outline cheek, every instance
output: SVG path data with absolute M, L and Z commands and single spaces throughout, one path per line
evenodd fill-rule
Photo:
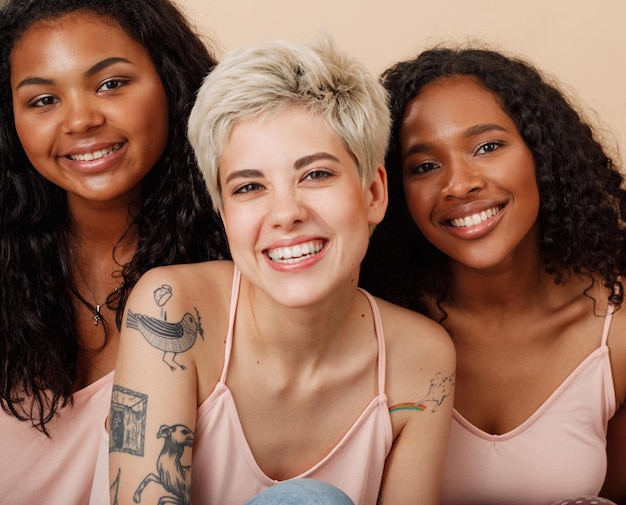
M 31 121 L 17 114 L 14 119 L 17 136 L 24 150 L 30 160 L 39 156 L 49 148 L 52 127 L 45 120 Z
M 44 129 L 42 124 L 39 124 L 35 127 L 31 127 L 17 132 L 20 143 L 29 162 L 38 173 L 47 179 L 53 178 L 56 171 L 56 159 L 53 154 L 54 137 L 53 133 Z
M 519 167 L 516 178 L 513 182 L 512 187 L 516 188 L 516 193 L 522 197 L 527 202 L 526 205 L 531 212 L 536 211 L 538 214 L 539 200 L 540 198 L 534 162 L 529 152 L 526 156 L 520 156 L 515 166 Z
M 167 97 L 163 88 L 159 85 L 155 85 L 150 92 L 144 95 L 142 100 L 126 107 L 120 107 L 117 111 L 118 119 L 122 119 L 121 125 L 128 124 L 129 118 L 135 118 L 135 123 L 131 126 L 133 130 L 144 137 L 146 148 L 151 154 L 152 160 L 155 164 L 163 152 L 167 144 L 169 133 L 169 113 Z M 133 110 L 132 116 L 129 112 L 129 109 Z
M 417 185 L 405 184 L 405 197 L 410 215 L 421 230 L 423 231 L 425 225 L 429 220 L 431 209 L 429 193 L 422 187 Z
M 169 113 L 167 99 L 163 92 L 158 101 L 149 101 L 143 105 L 145 113 L 137 116 L 145 118 L 145 128 L 149 131 L 151 135 L 155 136 L 163 142 L 166 141 L 169 131 Z
M 251 240 L 255 235 L 254 231 L 255 223 L 255 213 L 246 212 L 244 209 L 232 207 L 226 203 L 222 211 L 222 217 L 225 231 L 230 245 L 236 249 L 237 244 L 242 245 Z

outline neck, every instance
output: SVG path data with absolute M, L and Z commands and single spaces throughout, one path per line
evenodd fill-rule
M 546 272 L 537 246 L 536 250 L 528 251 L 509 260 L 505 264 L 489 269 L 479 270 L 455 263 L 451 263 L 452 281 L 449 295 L 450 305 L 458 308 L 483 312 L 502 311 L 509 307 L 514 307 L 518 308 L 539 302 L 539 295 L 549 285 L 554 284 L 554 277 Z
M 106 305 L 107 297 L 122 285 L 121 267 L 129 262 L 136 250 L 137 233 L 132 224 L 131 204 L 128 202 L 94 202 L 71 198 L 68 194 L 68 209 L 70 220 L 69 247 L 69 262 L 73 284 L 80 297 L 73 298 L 76 315 L 76 328 L 81 340 L 81 352 L 79 356 L 79 378 L 76 384 L 77 389 L 91 383 L 113 369 L 119 336 L 115 322 L 115 310 Z M 108 333 L 104 332 L 104 320 Z M 81 298 L 90 306 L 84 304 Z
M 250 325 L 246 330 L 252 337 L 250 345 L 256 347 L 258 352 L 267 353 L 295 367 L 300 367 L 307 363 L 312 365 L 334 352 L 341 346 L 349 327 L 354 323 L 354 319 L 361 320 L 360 314 L 364 311 L 363 303 L 368 304 L 364 297 L 359 295 L 354 284 L 343 289 L 335 290 L 333 295 L 314 305 L 301 308 L 290 308 L 274 303 L 265 296 L 249 291 L 246 297 L 246 320 Z
M 137 231 L 131 226 L 132 220 L 128 205 L 116 205 L 109 203 L 68 201 L 71 223 L 69 264 L 72 271 L 74 285 L 83 299 L 97 310 L 99 305 L 104 311 L 106 298 L 122 285 L 121 269 L 134 255 L 137 241 Z
M 71 221 L 72 234 L 77 241 L 86 246 L 95 247 L 97 246 L 110 248 L 119 241 L 132 222 L 132 218 L 131 211 L 128 206 L 119 207 L 115 207 L 107 205 L 95 204 L 78 206 L 69 204 L 69 213 Z

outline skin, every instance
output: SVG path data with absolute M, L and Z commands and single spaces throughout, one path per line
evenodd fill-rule
M 53 21 L 37 23 L 21 38 L 11 56 L 11 80 L 16 130 L 30 161 L 40 174 L 68 192 L 70 206 L 93 203 L 122 202 L 126 204 L 135 197 L 142 180 L 159 158 L 167 141 L 168 127 L 167 98 L 155 67 L 146 49 L 127 35 L 119 26 L 96 16 L 74 13 Z M 99 152 L 108 154 L 90 161 L 77 160 L 77 156 Z
M 378 223 L 386 207 L 368 208 L 374 197 L 363 190 L 354 159 L 336 136 L 332 135 L 319 121 L 313 122 L 298 110 L 257 121 L 248 121 L 234 127 L 231 140 L 225 147 L 220 158 L 220 180 L 224 181 L 222 193 L 224 222 L 231 246 L 238 252 L 234 259 L 244 274 L 269 293 L 278 293 L 277 301 L 286 306 L 307 305 L 326 298 L 343 283 L 352 289 L 358 273 L 357 269 L 364 254 L 369 234 L 366 224 Z M 305 246 L 321 250 L 307 259 L 287 262 L 277 259 L 282 255 L 297 255 L 291 248 Z M 330 269 L 336 284 L 321 283 L 322 268 Z M 274 138 L 290 138 L 290 142 L 276 143 Z M 384 174 L 376 173 L 376 181 L 380 184 Z M 309 286 L 305 292 L 299 288 L 304 282 Z M 290 173 L 290 180 L 283 176 Z
M 534 172 L 533 158 L 511 119 L 503 110 L 493 95 L 476 82 L 460 78 L 438 82 L 426 87 L 407 107 L 400 135 L 403 148 L 403 177 L 408 206 L 418 227 L 431 242 L 453 260 L 455 268 L 494 269 L 505 268 L 538 247 L 536 223 L 539 205 L 539 194 Z M 483 212 L 494 212 L 491 217 L 484 216 L 479 225 L 476 216 Z M 471 220 L 473 215 L 476 224 L 459 226 L 460 221 Z
M 478 428 L 490 434 L 505 434 L 518 427 L 534 413 L 585 358 L 599 346 L 607 306 L 606 293 L 599 279 L 590 294 L 595 301 L 583 293 L 589 282 L 584 276 L 571 275 L 566 284 L 556 285 L 541 261 L 537 229 L 539 195 L 532 157 L 511 120 L 501 107 L 498 97 L 470 77 L 444 78 L 427 86 L 407 107 L 401 130 L 404 186 L 411 215 L 425 236 L 449 257 L 453 277 L 448 300 L 442 304 L 448 315 L 443 324 L 453 337 L 457 354 L 457 382 L 455 408 L 466 419 Z M 623 411 L 622 407 L 609 425 L 609 476 L 605 490 L 607 497 L 624 500 Z M 621 337 L 626 329 L 623 308 L 614 315 L 608 342 L 618 408 L 623 405 L 626 388 L 626 347 Z M 453 227 L 450 220 L 465 218 L 488 208 L 498 209 L 497 213 L 473 226 Z
M 69 211 L 73 226 L 71 239 L 73 272 L 78 288 L 89 303 L 103 303 L 107 295 L 119 285 L 118 266 L 110 253 L 129 223 L 129 210 L 139 195 L 142 180 L 162 154 L 168 136 L 168 110 L 165 92 L 153 63 L 144 47 L 133 39 L 113 20 L 85 13 L 71 13 L 56 19 L 38 22 L 28 29 L 17 42 L 10 58 L 15 127 L 26 154 L 37 171 L 44 177 L 66 191 Z M 114 323 L 114 314 L 103 306 L 102 314 L 108 324 L 110 334 L 105 346 L 102 326 L 95 327 L 89 310 L 77 301 L 77 326 L 83 341 L 83 351 L 79 359 L 80 378 L 75 387 L 79 389 L 105 375 L 113 369 L 119 334 Z M 117 259 L 123 265 L 134 252 L 135 236 L 131 231 L 117 249 Z
M 378 354 L 371 312 L 366 299 L 357 289 L 358 267 L 369 241 L 369 227 L 382 219 L 387 203 L 385 170 L 379 165 L 370 184 L 363 185 L 350 152 L 323 122 L 302 109 L 288 109 L 280 113 L 241 122 L 232 131 L 220 157 L 220 177 L 223 189 L 222 215 L 234 260 L 241 266 L 242 276 L 227 384 L 233 396 L 245 436 L 259 469 L 274 480 L 288 479 L 307 471 L 328 454 L 377 394 L 375 371 Z M 197 409 L 213 391 L 222 371 L 233 270 L 231 262 L 214 262 L 166 267 L 151 271 L 140 280 L 128 301 L 127 310 L 154 318 L 162 317 L 151 294 L 163 284 L 171 286 L 173 295 L 167 306 L 167 322 L 179 321 L 185 313 L 198 314 L 205 327 L 203 337 L 175 359 L 187 369 L 173 372 L 162 361 L 163 351 L 150 345 L 136 329 L 123 328 L 114 386 L 147 395 L 145 453 L 139 456 L 112 449 L 110 456 L 110 481 L 122 470 L 118 498 L 123 504 L 154 469 L 163 445 L 154 435 L 161 425 L 183 425 L 195 433 Z M 391 414 L 394 445 L 386 461 L 382 495 L 382 504 L 437 504 L 452 407 L 452 389 L 429 403 L 426 411 L 400 410 Z M 386 393 L 389 405 L 426 399 L 432 380 L 443 376 L 453 384 L 455 351 L 443 328 L 424 317 L 377 299 L 384 325 L 387 359 Z M 323 246 L 316 253 L 287 263 L 273 260 L 273 251 L 312 242 Z

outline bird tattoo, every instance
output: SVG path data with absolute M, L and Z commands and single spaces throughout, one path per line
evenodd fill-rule
M 129 310 L 126 325 L 129 328 L 138 330 L 148 342 L 154 347 L 164 352 L 162 360 L 174 371 L 178 366 L 182 371 L 187 368 L 175 360 L 176 355 L 186 351 L 192 347 L 196 340 L 198 333 L 204 340 L 204 332 L 200 323 L 200 316 L 198 310 L 194 307 L 196 312 L 197 322 L 192 314 L 186 313 L 183 317 L 180 322 L 174 323 L 160 320 L 156 318 L 140 314 L 136 314 Z

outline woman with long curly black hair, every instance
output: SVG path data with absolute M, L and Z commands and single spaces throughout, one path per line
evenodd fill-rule
M 362 271 L 362 284 L 376 294 L 426 314 L 444 325 L 455 342 L 458 360 L 454 418 L 443 489 L 442 504 L 545 504 L 574 495 L 598 495 L 607 476 L 603 494 L 612 499 L 624 499 L 626 458 L 622 408 L 626 394 L 626 316 L 618 310 L 624 298 L 621 276 L 626 269 L 625 231 L 626 201 L 622 175 L 590 125 L 556 86 L 526 61 L 481 48 L 436 47 L 388 69 L 381 77 L 391 96 L 392 138 L 387 159 L 391 207 L 376 231 Z M 608 430 L 608 475 L 606 445 L 608 420 L 613 417 Z
M 87 503 L 99 438 L 108 408 L 121 318 L 126 299 L 139 277 L 148 269 L 161 265 L 225 258 L 228 254 L 221 228 L 186 137 L 186 124 L 198 87 L 217 61 L 175 5 L 165 0 L 10 0 L 0 12 L 0 357 L 0 438 L 3 449 L 0 480 L 4 503 Z M 162 304 L 167 302 L 167 285 L 159 295 Z

